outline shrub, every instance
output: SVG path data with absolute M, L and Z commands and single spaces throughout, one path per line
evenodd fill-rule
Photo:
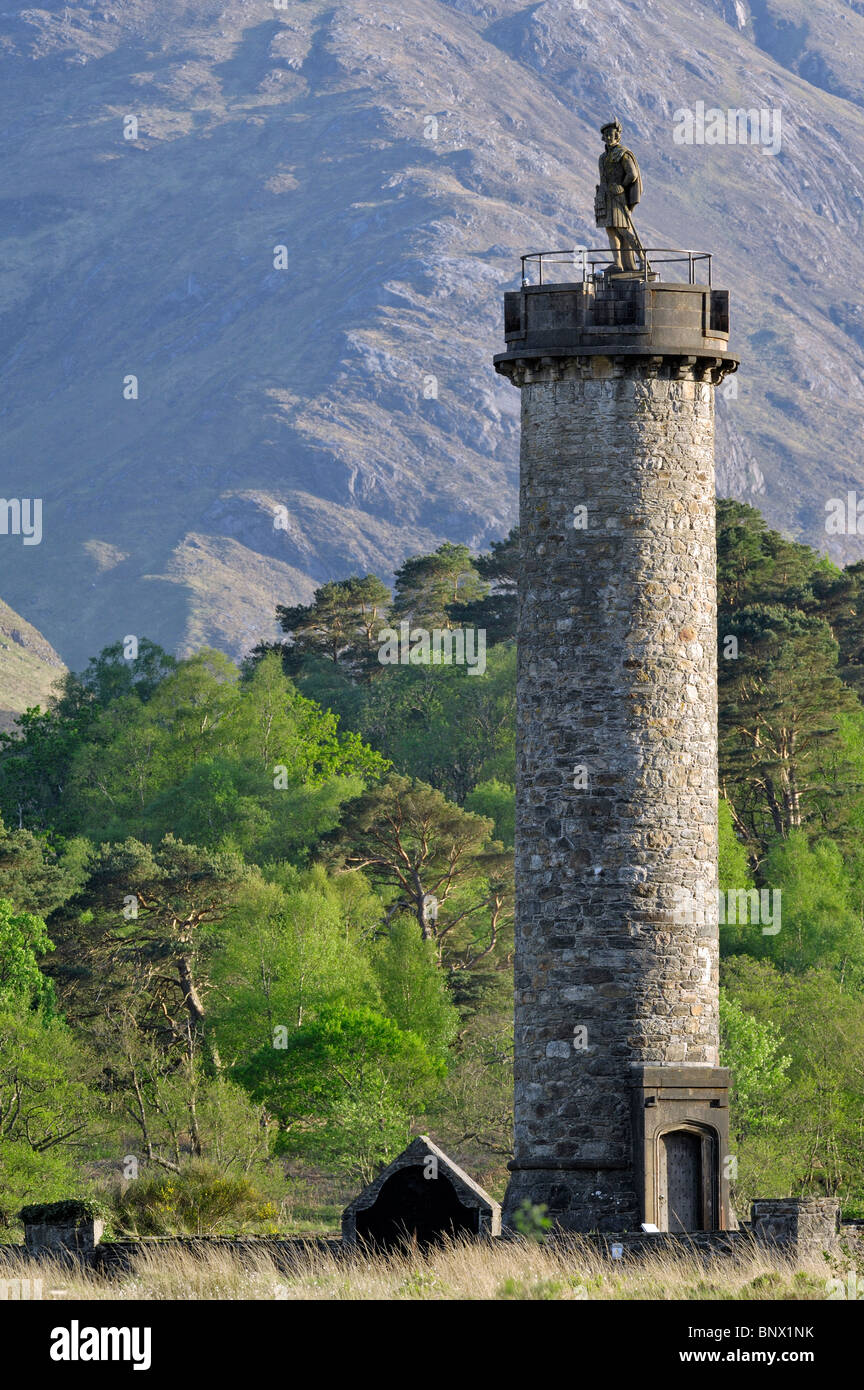
M 272 1222 L 277 1208 L 262 1196 L 245 1176 L 230 1176 L 207 1164 L 191 1164 L 178 1174 L 164 1173 L 131 1181 L 115 1195 L 113 1202 L 115 1224 L 121 1231 L 134 1236 L 162 1236 L 180 1234 L 206 1235 L 232 1233 L 253 1223 Z
M 96 1199 L 67 1199 L 50 1203 L 31 1204 L 23 1207 L 18 1214 L 19 1219 L 26 1225 L 44 1225 L 77 1226 L 94 1219 L 106 1219 L 110 1214 L 104 1203 Z

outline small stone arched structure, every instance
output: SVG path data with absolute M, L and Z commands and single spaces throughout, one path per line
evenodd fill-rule
M 501 1228 L 501 1207 L 456 1164 L 426 1136 L 419 1136 L 370 1184 L 346 1207 L 342 1217 L 342 1239 L 345 1244 L 352 1245 L 361 1242 L 381 1248 L 390 1248 L 413 1241 L 423 1248 L 449 1236 L 470 1235 L 499 1236 Z

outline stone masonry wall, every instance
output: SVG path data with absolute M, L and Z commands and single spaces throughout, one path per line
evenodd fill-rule
M 711 1065 L 718 1063 L 716 585 L 712 385 L 685 369 L 672 378 L 659 358 L 592 359 L 531 369 L 522 386 L 521 530 L 524 568 L 520 594 L 518 700 L 515 1156 L 504 1220 L 526 1196 L 545 1201 L 565 1229 L 606 1231 L 632 1229 L 640 1221 L 630 1111 L 633 1063 Z

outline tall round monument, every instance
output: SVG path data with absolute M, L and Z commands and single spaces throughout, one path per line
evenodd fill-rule
M 737 361 L 728 351 L 729 294 L 711 286 L 710 256 L 642 248 L 631 217 L 641 184 L 635 160 L 606 127 L 595 213 L 609 232 L 610 252 L 546 253 L 524 257 L 522 289 L 505 295 L 505 350 L 494 365 L 522 391 L 518 650 L 515 1020 L 515 1147 L 503 1219 L 508 1222 L 524 1201 L 543 1203 L 562 1228 L 585 1231 L 724 1229 L 728 1223 L 728 1073 L 718 1066 L 717 745 L 714 391 Z

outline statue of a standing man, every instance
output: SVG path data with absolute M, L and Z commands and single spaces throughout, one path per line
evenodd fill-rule
M 621 145 L 621 125 L 616 119 L 600 128 L 606 149 L 599 159 L 600 182 L 595 193 L 595 224 L 606 228 L 616 267 L 620 271 L 636 271 L 642 268 L 644 254 L 633 223 L 631 209 L 638 204 L 642 191 L 641 175 L 637 161 L 632 152 Z

